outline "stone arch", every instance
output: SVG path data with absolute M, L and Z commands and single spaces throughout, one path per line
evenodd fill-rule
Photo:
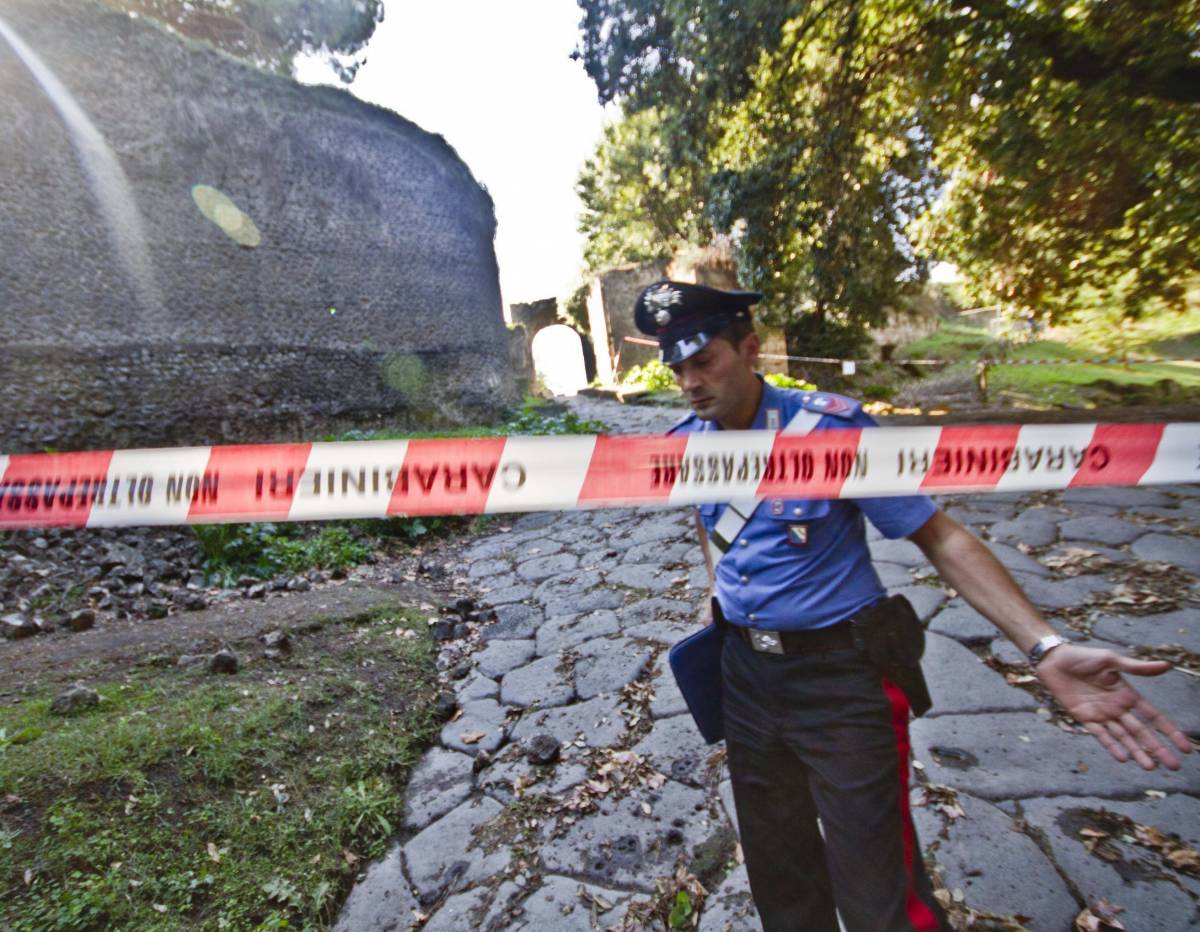
M 567 322 L 560 319 L 558 315 L 558 303 L 556 298 L 548 298 L 532 302 L 511 304 L 509 308 L 512 324 L 522 327 L 526 346 L 526 357 L 533 361 L 533 343 L 539 332 L 550 326 L 563 326 L 577 333 L 581 343 L 586 384 L 594 380 L 597 372 L 595 351 L 590 336 Z
M 584 340 L 577 330 L 569 325 L 559 323 L 538 329 L 532 342 L 533 364 L 534 370 L 546 388 L 558 395 L 573 394 L 588 384 L 583 348 Z

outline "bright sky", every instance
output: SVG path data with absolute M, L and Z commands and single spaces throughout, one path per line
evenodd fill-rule
M 573 189 L 577 174 L 598 141 L 605 116 L 581 64 L 568 58 L 576 44 L 581 13 L 574 0 L 522 0 L 505 4 L 494 0 L 439 0 L 433 3 L 410 0 L 385 0 L 385 16 L 367 48 L 367 64 L 361 68 L 350 90 L 363 99 L 393 110 L 431 132 L 444 136 L 494 198 L 498 222 L 496 249 L 504 305 L 555 296 L 564 300 L 579 281 L 583 240 L 575 230 L 580 206 Z M 297 77 L 304 81 L 323 81 L 323 69 L 308 61 L 297 66 Z

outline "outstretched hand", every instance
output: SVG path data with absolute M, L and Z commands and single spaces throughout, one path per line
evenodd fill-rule
M 1173 770 L 1179 769 L 1182 763 L 1169 744 L 1162 742 L 1156 732 L 1165 737 L 1182 753 L 1191 753 L 1191 742 L 1176 724 L 1128 683 L 1122 674 L 1145 676 L 1161 675 L 1171 668 L 1166 661 L 1140 661 L 1106 650 L 1064 644 L 1050 651 L 1036 669 L 1037 676 L 1070 715 L 1084 726 L 1117 761 L 1124 762 L 1132 757 L 1145 770 L 1153 770 L 1160 763 Z

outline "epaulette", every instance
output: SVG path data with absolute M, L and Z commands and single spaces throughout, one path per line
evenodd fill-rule
M 688 414 L 673 425 L 666 431 L 666 434 L 672 434 L 678 431 L 686 425 L 698 419 L 696 413 L 693 411 Z
M 861 408 L 861 402 L 845 396 L 826 392 L 805 392 L 801 395 L 800 402 L 804 409 L 827 415 L 849 418 L 853 417 Z

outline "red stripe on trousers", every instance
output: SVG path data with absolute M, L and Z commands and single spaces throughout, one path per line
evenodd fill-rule
M 884 679 L 883 685 L 892 707 L 892 724 L 895 735 L 899 760 L 900 800 L 903 851 L 907 882 L 906 912 L 914 928 L 920 932 L 936 932 L 939 928 L 937 919 L 930 907 L 917 896 L 914 881 L 914 858 L 921 856 L 916 850 L 909 803 L 908 779 L 910 744 L 908 729 L 909 705 L 902 691 L 888 680 Z

